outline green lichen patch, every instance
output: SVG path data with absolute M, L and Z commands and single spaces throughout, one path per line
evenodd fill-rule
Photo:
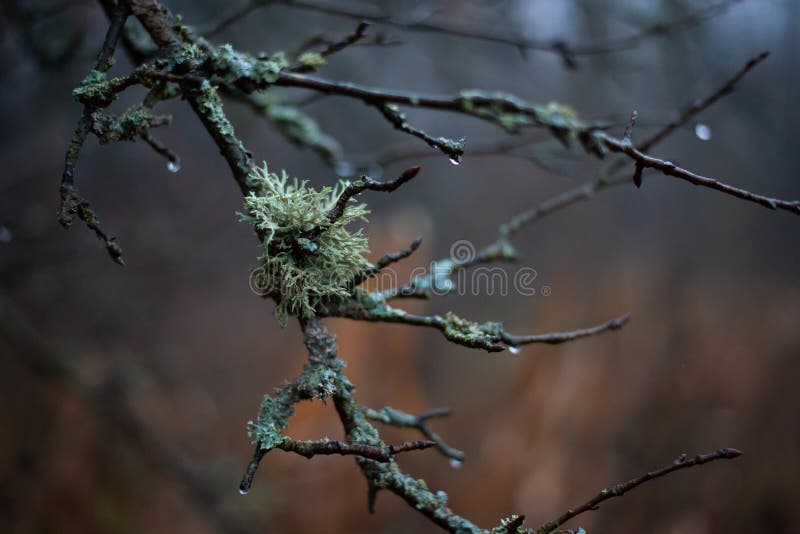
M 492 121 L 511 133 L 518 133 L 524 126 L 545 126 L 557 137 L 566 143 L 570 137 L 575 137 L 576 132 L 585 129 L 572 108 L 556 103 L 550 103 L 546 106 L 532 105 L 511 94 L 500 92 L 488 92 L 476 90 L 465 90 L 460 93 L 460 106 L 466 113 Z
M 493 345 L 501 341 L 503 332 L 501 323 L 497 322 L 491 322 L 479 323 L 467 320 L 456 315 L 451 312 L 447 312 L 443 317 L 444 323 L 444 328 L 443 332 L 445 336 L 452 341 L 466 346 L 483 347 Z
M 81 84 L 72 91 L 72 96 L 78 101 L 84 104 L 93 104 L 102 107 L 109 106 L 117 97 L 117 93 L 115 87 L 120 79 L 116 78 L 108 80 L 105 73 L 98 70 L 91 70 L 87 76 L 82 80 Z
M 226 85 L 235 85 L 248 92 L 259 88 L 263 88 L 275 82 L 278 78 L 282 70 L 288 67 L 288 61 L 283 52 L 279 52 L 268 56 L 264 55 L 258 58 L 236 51 L 230 44 L 225 44 L 216 49 L 210 57 L 209 64 L 216 75 L 220 76 Z
M 303 66 L 315 70 L 320 68 L 325 65 L 326 61 L 324 57 L 320 53 L 316 52 L 305 52 L 298 58 L 298 62 Z
M 259 258 L 260 265 L 252 273 L 253 280 L 258 287 L 277 299 L 275 314 L 280 324 L 285 325 L 290 315 L 306 318 L 314 317 L 328 300 L 349 297 L 351 280 L 371 266 L 364 256 L 368 251 L 368 242 L 361 229 L 352 232 L 346 226 L 358 220 L 366 221 L 367 209 L 365 205 L 352 202 L 347 205 L 342 216 L 333 222 L 329 220 L 328 213 L 339 198 L 340 188 L 323 187 L 320 191 L 309 187 L 306 181 L 290 180 L 285 171 L 279 175 L 269 172 L 265 163 L 263 167 L 254 169 L 249 178 L 254 190 L 245 199 L 245 214 L 240 215 L 242 220 L 253 224 L 263 239 L 263 253 Z

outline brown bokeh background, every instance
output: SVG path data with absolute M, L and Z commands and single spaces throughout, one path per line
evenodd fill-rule
M 367 515 L 365 483 L 351 458 L 328 457 L 310 460 L 278 452 L 266 456 L 249 496 L 240 496 L 236 486 L 252 451 L 244 426 L 255 415 L 262 395 L 299 371 L 305 356 L 297 325 L 279 328 L 270 305 L 251 294 L 246 278 L 258 252 L 252 232 L 233 215 L 241 206 L 239 192 L 206 132 L 182 102 L 169 103 L 174 125 L 158 133 L 184 160 L 176 175 L 143 143 L 101 146 L 90 140 L 78 166 L 79 187 L 124 247 L 127 268 L 111 263 L 92 234 L 79 225 L 65 233 L 55 217 L 63 152 L 81 110 L 69 97 L 103 38 L 106 23 L 99 8 L 87 1 L 37 23 L 19 13 L 42 3 L 4 2 L 0 70 L 0 140 L 0 289 L 3 314 L 0 335 L 0 528 L 5 532 L 435 532 L 435 528 L 392 494 L 379 495 L 377 514 Z M 402 456 L 401 466 L 449 495 L 453 510 L 488 528 L 510 513 L 525 513 L 532 527 L 583 501 L 603 487 L 667 463 L 679 455 L 730 446 L 746 452 L 738 461 L 713 463 L 654 482 L 565 526 L 595 532 L 709 533 L 797 531 L 800 527 L 800 391 L 800 259 L 798 219 L 667 178 L 653 177 L 639 190 L 623 186 L 549 217 L 519 235 L 520 265 L 537 269 L 537 296 L 454 296 L 409 304 L 419 312 L 455 311 L 477 320 L 502 320 L 513 333 L 576 329 L 631 310 L 634 320 L 622 331 L 561 346 L 530 346 L 517 356 L 474 351 L 446 343 L 438 333 L 402 326 L 330 321 L 361 403 L 417 411 L 449 405 L 455 414 L 433 426 L 468 458 L 457 470 L 433 450 Z M 321 73 L 328 78 L 438 93 L 478 87 L 511 91 L 535 102 L 568 102 L 585 118 L 622 121 L 637 108 L 642 136 L 735 72 L 746 59 L 767 48 L 773 55 L 700 120 L 711 128 L 712 140 L 702 142 L 689 124 L 654 152 L 697 171 L 777 198 L 800 198 L 797 106 L 800 5 L 792 0 L 747 0 L 704 24 L 648 40 L 633 50 L 581 59 L 577 71 L 567 71 L 556 56 L 534 52 L 525 57 L 512 47 L 375 25 L 372 30 L 404 44 L 390 47 L 354 47 L 336 56 Z M 442 158 L 423 158 L 420 178 L 389 197 L 371 193 L 370 239 L 374 257 L 401 248 L 420 233 L 426 241 L 399 273 L 446 255 L 456 239 L 485 245 L 508 217 L 592 176 L 601 164 L 585 157 L 557 158 L 557 144 L 539 147 L 567 176 L 551 175 L 518 158 L 468 156 L 457 168 Z M 436 4 L 437 18 L 476 30 L 592 44 L 688 13 L 706 2 L 517 0 L 504 2 L 383 2 L 382 9 L 403 17 Z M 324 98 L 305 109 L 342 142 L 348 159 L 361 165 L 387 150 L 422 148 L 419 141 L 392 130 L 374 110 L 345 99 Z M 254 13 L 218 39 L 250 50 L 291 50 L 315 32 L 342 36 L 354 28 L 350 20 L 272 5 Z M 333 184 L 337 175 L 314 154 L 289 144 L 271 127 L 232 102 L 226 109 L 257 158 L 319 184 Z M 499 130 L 459 116 L 412 110 L 409 118 L 436 135 L 467 136 L 468 146 L 504 138 Z M 290 420 L 292 437 L 341 436 L 332 407 L 308 403 Z M 190 24 L 205 27 L 235 7 L 225 2 L 168 2 Z M 34 364 L 42 354 L 60 356 L 77 368 L 82 389 Z M 53 65 L 45 59 L 48 49 L 61 47 L 75 30 L 84 38 L 75 53 Z M 415 438 L 413 433 L 386 429 L 390 441 Z M 131 66 L 122 57 L 114 68 L 125 73 Z M 389 165 L 389 176 L 413 161 Z M 304 93 L 281 91 L 288 99 Z

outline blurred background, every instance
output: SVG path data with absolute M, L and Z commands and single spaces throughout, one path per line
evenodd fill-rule
M 254 296 L 247 284 L 259 250 L 250 227 L 236 221 L 242 198 L 214 144 L 183 101 L 161 107 L 174 115 L 173 126 L 154 132 L 183 159 L 176 174 L 143 141 L 102 146 L 90 137 L 78 165 L 78 187 L 124 250 L 125 268 L 111 262 L 96 237 L 78 222 L 68 233 L 57 224 L 58 188 L 66 145 L 81 111 L 69 94 L 86 73 L 105 35 L 106 19 L 95 2 L 3 2 L 0 83 L 0 354 L 0 530 L 7 532 L 437 532 L 436 528 L 394 495 L 380 494 L 375 515 L 366 514 L 366 484 L 351 457 L 308 459 L 278 452 L 266 456 L 247 497 L 236 489 L 252 450 L 244 425 L 256 416 L 262 395 L 300 371 L 305 355 L 298 326 L 278 327 L 271 303 Z M 449 495 L 452 509 L 489 529 L 510 513 L 526 514 L 530 527 L 553 518 L 605 487 L 689 454 L 736 446 L 746 454 L 734 462 L 718 462 L 655 481 L 564 526 L 594 532 L 711 533 L 800 531 L 800 387 L 800 235 L 797 218 L 666 177 L 652 176 L 639 190 L 627 184 L 547 217 L 518 236 L 519 264 L 536 270 L 536 296 L 456 295 L 408 304 L 417 313 L 453 311 L 476 320 L 500 320 L 515 334 L 582 328 L 631 310 L 634 319 L 624 330 L 560 346 L 528 346 L 519 355 L 483 353 L 447 343 L 439 333 L 405 326 L 328 320 L 362 404 L 414 412 L 449 405 L 454 415 L 431 424 L 450 444 L 466 451 L 467 461 L 455 467 L 434 450 L 403 455 L 401 466 Z M 340 2 L 335 5 L 405 21 L 434 21 L 475 32 L 599 47 L 647 31 L 617 53 L 577 56 L 572 70 L 558 54 L 382 24 L 369 28 L 383 46 L 353 46 L 333 57 L 319 75 L 375 86 L 444 93 L 472 87 L 509 91 L 531 101 L 567 103 L 584 119 L 613 121 L 619 135 L 633 108 L 638 110 L 640 140 L 696 99 L 713 91 L 753 56 L 766 49 L 773 53 L 727 97 L 652 151 L 692 170 L 772 197 L 798 198 L 800 5 L 793 0 L 707 1 L 561 0 Z M 393 195 L 369 194 L 372 260 L 423 235 L 421 250 L 397 267 L 401 274 L 448 255 L 452 242 L 464 239 L 479 247 L 495 239 L 498 226 L 515 214 L 593 177 L 604 163 L 562 148 L 544 132 L 530 131 L 532 144 L 510 154 L 470 155 L 470 149 L 509 139 L 500 129 L 456 115 L 413 109 L 408 118 L 433 134 L 467 138 L 467 153 L 459 167 L 386 123 L 375 110 L 354 101 L 331 97 L 305 102 L 302 109 L 342 145 L 338 166 L 288 141 L 269 123 L 233 101 L 225 108 L 257 159 L 323 186 L 361 167 L 389 177 L 418 162 L 424 170 L 417 179 Z M 213 38 L 252 51 L 294 50 L 313 35 L 344 36 L 356 27 L 353 19 L 280 4 L 262 7 Z M 290 421 L 290 436 L 305 439 L 342 436 L 332 406 L 307 402 Z M 168 1 L 196 29 L 210 28 L 247 2 Z M 299 90 L 274 90 L 276 98 L 299 103 L 310 95 Z M 387 441 L 418 439 L 414 432 L 384 429 Z M 120 111 L 144 96 L 140 88 L 114 106 Z M 119 53 L 113 73 L 128 73 L 132 65 Z M 691 22 L 660 32 L 647 29 L 688 18 Z M 394 153 L 408 151 L 420 156 L 386 163 Z

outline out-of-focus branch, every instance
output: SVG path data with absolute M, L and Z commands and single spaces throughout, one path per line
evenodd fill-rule
M 533 534 L 548 534 L 569 520 L 581 514 L 598 509 L 600 503 L 616 497 L 620 497 L 626 493 L 649 481 L 669 474 L 675 471 L 722 459 L 734 459 L 742 455 L 741 451 L 730 448 L 724 448 L 708 454 L 699 454 L 690 459 L 684 454 L 668 465 L 654 471 L 650 471 L 639 477 L 601 490 L 596 496 L 579 506 L 572 508 L 557 518 L 533 530 Z
M 691 103 L 680 115 L 642 142 L 637 145 L 638 150 L 645 152 L 663 140 L 679 128 L 686 124 L 694 117 L 714 104 L 725 96 L 730 94 L 734 91 L 736 84 L 754 68 L 769 56 L 769 51 L 764 51 L 747 61 L 742 68 L 710 94 Z
M 354 31 L 342 39 L 331 43 L 318 53 L 320 58 L 326 58 L 356 43 L 364 38 L 366 30 L 369 26 L 368 21 L 360 21 L 358 25 Z M 292 69 L 295 72 L 311 72 L 315 70 L 315 65 L 302 65 L 302 64 Z
M 504 33 L 490 33 L 456 26 L 427 18 L 402 19 L 389 17 L 375 10 L 367 10 L 362 7 L 310 0 L 251 0 L 203 34 L 212 37 L 261 7 L 273 4 L 282 3 L 295 8 L 315 11 L 331 15 L 361 20 L 366 19 L 378 24 L 414 31 L 428 32 L 510 46 L 524 55 L 531 51 L 549 53 L 559 56 L 566 67 L 572 69 L 577 68 L 577 57 L 588 56 L 609 54 L 635 48 L 653 37 L 670 35 L 700 24 L 723 13 L 741 0 L 726 0 L 700 8 L 674 20 L 656 24 L 629 35 L 597 44 L 575 44 L 563 39 L 542 40 L 514 37 Z

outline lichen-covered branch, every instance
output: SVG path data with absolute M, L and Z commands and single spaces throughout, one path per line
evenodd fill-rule
M 450 446 L 435 432 L 430 429 L 427 423 L 430 419 L 448 416 L 452 411 L 448 408 L 441 408 L 429 410 L 419 415 L 413 415 L 387 406 L 379 410 L 367 408 L 363 409 L 364 416 L 368 419 L 380 422 L 384 424 L 401 428 L 415 428 L 428 440 L 434 443 L 441 454 L 452 460 L 460 462 L 464 461 L 465 456 L 463 452 Z
M 605 126 L 582 122 L 571 108 L 559 104 L 537 105 L 505 93 L 470 90 L 447 95 L 428 95 L 339 82 L 306 74 L 324 67 L 326 57 L 362 40 L 367 24 L 318 52 L 306 52 L 290 59 L 282 52 L 254 55 L 198 37 L 157 0 L 100 0 L 112 21 L 94 69 L 73 94 L 85 107 L 67 154 L 62 191 L 62 218 L 67 225 L 77 215 L 106 242 L 112 257 L 121 261 L 113 240 L 102 231 L 88 205 L 74 190 L 74 164 L 89 132 L 108 143 L 142 137 L 158 152 L 170 158 L 170 152 L 150 135 L 150 129 L 168 121 L 152 111 L 156 103 L 179 96 L 186 100 L 220 151 L 245 199 L 242 220 L 253 225 L 262 252 L 250 277 L 263 296 L 275 301 L 278 321 L 284 325 L 291 315 L 300 321 L 309 358 L 300 375 L 264 396 L 257 418 L 247 425 L 255 450 L 241 483 L 241 492 L 248 492 L 259 464 L 275 448 L 309 457 L 320 455 L 352 455 L 367 481 L 368 508 L 373 512 L 378 491 L 392 491 L 434 523 L 451 532 L 471 534 L 488 532 L 448 508 L 446 493 L 430 491 L 425 483 L 401 471 L 396 454 L 435 446 L 443 455 L 460 462 L 464 453 L 449 446 L 427 426 L 428 420 L 447 412 L 434 410 L 415 416 L 387 407 L 376 411 L 358 405 L 334 339 L 321 320 L 326 317 L 398 323 L 438 329 L 449 342 L 489 351 L 516 350 L 530 343 L 556 344 L 619 329 L 630 319 L 628 314 L 595 326 L 572 331 L 532 335 L 510 335 L 499 322 L 475 323 L 450 312 L 440 315 L 414 315 L 386 304 L 396 296 L 425 296 L 435 290 L 452 291 L 452 273 L 479 263 L 514 259 L 515 253 L 510 241 L 525 225 L 619 182 L 614 173 L 633 162 L 635 180 L 647 171 L 681 179 L 769 207 L 800 213 L 800 203 L 765 197 L 703 176 L 648 154 L 650 148 L 730 91 L 763 57 L 756 57 L 718 91 L 689 107 L 683 114 L 638 146 L 632 142 L 632 125 L 620 139 L 611 135 Z M 369 246 L 362 230 L 349 227 L 367 221 L 368 207 L 352 201 L 366 190 L 391 192 L 418 175 L 419 167 L 410 167 L 394 180 L 382 183 L 367 176 L 316 190 L 307 182 L 257 166 L 226 114 L 221 94 L 242 102 L 275 123 L 289 140 L 317 151 L 330 161 L 338 159 L 338 144 L 296 107 L 281 105 L 269 93 L 275 85 L 356 99 L 378 109 L 396 129 L 418 138 L 457 161 L 463 153 L 463 142 L 433 137 L 409 124 L 397 106 L 453 112 L 488 121 L 515 135 L 528 128 L 542 128 L 564 145 L 576 144 L 598 159 L 613 153 L 620 155 L 592 182 L 524 212 L 502 226 L 497 240 L 468 258 L 437 261 L 430 274 L 387 292 L 370 293 L 356 286 L 389 265 L 408 256 L 419 246 L 419 239 L 402 251 L 385 255 L 373 265 L 364 258 Z M 297 403 L 313 399 L 333 403 L 344 431 L 344 440 L 295 441 L 285 434 Z M 687 459 L 601 492 L 597 497 L 539 528 L 537 534 L 548 534 L 568 520 L 647 481 L 686 467 L 739 455 L 731 448 Z M 108 79 L 105 74 L 119 39 L 139 65 L 130 75 Z M 370 421 L 417 430 L 427 439 L 395 445 L 386 444 Z M 123 91 L 138 84 L 150 90 L 142 103 L 119 115 L 103 112 Z M 124 21 L 132 12 L 157 48 L 151 51 L 124 31 Z M 492 532 L 532 532 L 523 526 L 524 515 L 506 518 Z M 566 63 L 573 62 L 577 48 L 555 41 L 548 48 L 562 55 Z M 337 12 L 304 0 L 292 0 L 291 5 Z M 466 36 L 456 28 L 438 29 L 447 33 Z M 433 29 L 416 21 L 414 29 Z M 625 41 L 625 47 L 639 42 L 637 37 Z M 477 37 L 485 40 L 504 42 L 486 35 Z M 681 27 L 699 18 L 674 24 Z M 531 42 L 519 47 L 536 48 Z
M 478 323 L 462 318 L 451 312 L 441 315 L 422 316 L 408 313 L 404 310 L 390 306 L 380 296 L 359 290 L 355 294 L 356 298 L 342 300 L 328 304 L 322 314 L 326 316 L 347 318 L 362 321 L 396 323 L 433 328 L 442 332 L 447 340 L 466 347 L 482 349 L 491 352 L 500 352 L 509 349 L 515 350 L 524 345 L 538 343 L 557 344 L 622 328 L 630 318 L 629 313 L 593 327 L 573 331 L 521 336 L 508 333 L 503 328 L 502 323 L 493 321 Z

